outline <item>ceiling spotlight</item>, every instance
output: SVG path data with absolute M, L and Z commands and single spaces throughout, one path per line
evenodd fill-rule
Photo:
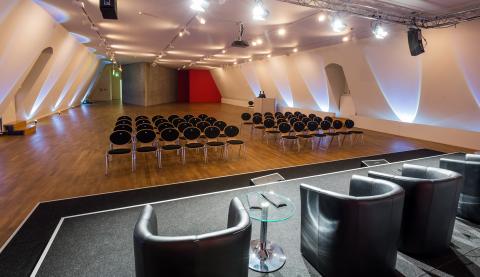
M 278 28 L 277 34 L 281 36 L 284 36 L 286 33 L 286 29 L 282 28 L 280 28 L 279 30 Z
M 323 13 L 322 13 L 317 17 L 319 18 L 317 18 L 319 22 L 324 22 L 326 19 L 326 15 Z
M 347 26 L 340 18 L 336 17 L 337 18 L 334 18 L 331 24 L 331 26 L 334 32 L 340 33 L 344 31 L 347 27 Z
M 138 15 L 143 15 L 143 13 L 144 12 L 140 11 L 139 10 Z
M 383 27 L 380 22 L 377 22 L 373 24 L 372 29 L 372 33 L 374 34 L 375 38 L 380 39 L 384 39 L 388 34 L 388 33 Z
M 209 6 L 209 2 L 205 0 L 192 0 L 191 3 L 190 8 L 193 10 L 200 12 L 205 12 L 205 9 Z
M 233 64 L 236 65 L 237 65 L 237 61 L 234 61 Z
M 197 15 L 195 16 L 198 22 L 203 25 L 206 24 L 206 19 L 203 17 L 199 15 Z
M 265 21 L 268 15 L 269 15 L 269 11 L 265 8 L 263 2 L 260 0 L 255 0 L 255 5 L 253 9 L 253 20 L 260 21 Z
M 292 51 L 295 53 L 298 52 L 298 48 L 294 48 Z
M 91 24 L 91 28 L 92 30 L 97 31 L 99 30 L 98 26 L 94 25 L 96 24 Z
M 257 44 L 257 42 L 256 41 L 252 41 L 251 45 L 252 43 L 252 46 L 256 46 Z
M 271 58 L 271 54 L 269 54 L 268 53 L 267 58 Z
M 223 49 L 222 52 L 222 54 L 225 54 L 226 53 L 226 49 Z
M 259 37 L 256 41 L 256 42 L 258 45 L 262 45 L 263 44 L 263 40 L 260 38 Z
M 79 7 L 84 8 L 85 6 L 84 2 L 82 1 L 76 0 L 71 1 L 74 2 L 72 3 Z
M 179 33 L 179 37 L 183 37 L 184 33 L 185 32 L 181 31 Z
M 342 39 L 343 42 L 348 42 L 350 40 L 349 36 L 344 36 Z
M 252 58 L 249 58 L 248 61 L 251 62 L 252 62 Z

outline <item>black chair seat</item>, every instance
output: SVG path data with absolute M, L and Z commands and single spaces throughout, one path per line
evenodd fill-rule
M 324 133 L 320 134 L 316 134 L 313 136 L 318 137 L 326 137 L 326 134 L 322 134 Z
M 349 131 L 349 133 L 354 134 L 362 134 L 365 132 L 361 131 Z
M 222 146 L 226 143 L 223 142 L 214 141 L 210 142 L 207 142 L 206 145 L 209 146 L 215 147 Z
M 181 146 L 179 145 L 166 145 L 161 147 L 163 148 L 161 149 L 166 150 L 176 150 L 181 149 Z
M 203 133 L 202 136 L 201 134 L 199 138 L 205 139 L 206 137 Z
M 281 132 L 277 130 L 276 130 L 268 130 L 265 132 L 272 134 L 277 134 Z
M 224 134 L 220 134 L 219 137 L 228 137 Z
M 352 134 L 350 132 L 346 131 L 340 131 L 342 132 L 337 132 L 338 134 L 345 135 Z
M 294 140 L 292 139 L 297 139 L 297 136 L 290 135 L 286 135 L 281 137 L 284 139 L 289 139 Z
M 180 136 L 179 139 L 181 140 L 185 140 L 187 139 L 183 136 Z
M 144 146 L 136 148 L 136 151 L 139 152 L 152 152 L 157 150 L 157 148 L 153 146 Z
M 243 122 L 244 125 L 251 125 L 254 123 L 252 122 Z
M 307 138 L 311 138 L 314 136 L 310 134 L 300 134 L 298 135 L 297 136 L 297 137 L 302 138 L 309 139 Z
M 339 136 L 339 133 L 326 133 L 327 136 Z
M 259 129 L 265 129 L 265 126 L 254 126 L 254 128 Z
M 235 145 L 239 145 L 244 144 L 244 141 L 240 140 L 228 140 L 227 143 L 230 144 Z
M 184 147 L 191 148 L 202 148 L 204 145 L 201 143 L 188 143 L 184 145 L 186 146 Z
M 127 154 L 131 152 L 131 149 L 121 148 L 117 148 L 119 149 L 113 149 L 108 151 L 108 154 L 114 155 L 121 154 Z

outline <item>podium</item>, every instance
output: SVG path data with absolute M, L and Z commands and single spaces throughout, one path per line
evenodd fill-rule
M 262 115 L 266 112 L 268 112 L 275 113 L 275 109 L 276 103 L 275 98 L 255 98 L 254 101 L 254 112 L 258 112 L 262 114 Z

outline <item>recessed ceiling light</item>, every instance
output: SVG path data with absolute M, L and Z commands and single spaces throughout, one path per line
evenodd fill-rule
M 263 44 L 263 40 L 260 38 L 259 37 L 256 41 L 256 42 L 258 45 L 262 45 Z
M 225 54 L 226 53 L 226 49 L 223 49 L 222 52 L 222 54 Z
M 197 15 L 195 16 L 198 22 L 203 25 L 206 24 L 206 19 L 203 17 L 199 15 Z
M 292 51 L 295 53 L 298 52 L 298 48 L 294 48 Z
M 388 33 L 383 27 L 381 24 L 381 23 L 378 22 L 373 25 L 372 32 L 374 34 L 375 38 L 380 39 L 384 39 L 388 34 Z
M 138 14 L 141 15 L 144 13 L 141 11 L 139 11 Z
M 280 28 L 279 30 L 278 28 L 277 34 L 281 36 L 284 36 L 286 33 L 286 29 L 282 28 Z
M 350 40 L 349 36 L 344 36 L 342 39 L 343 42 L 348 42 Z
M 237 61 L 234 61 L 233 64 L 236 65 L 237 65 Z
M 323 13 L 322 13 L 317 17 L 319 18 L 317 18 L 319 22 L 324 22 L 326 19 L 326 15 Z
M 347 26 L 343 21 L 343 20 L 337 17 L 335 18 L 334 18 L 331 24 L 331 26 L 334 32 L 340 33 L 344 31 L 347 27 Z
M 248 61 L 251 62 L 252 62 L 252 58 L 249 58 Z
M 263 2 L 260 0 L 255 0 L 256 3 L 253 9 L 253 20 L 260 21 L 264 21 L 269 14 L 269 12 L 264 6 Z
M 271 54 L 269 54 L 268 53 L 267 58 L 271 58 Z
M 205 0 L 192 0 L 191 3 L 190 8 L 193 10 L 200 12 L 205 12 L 205 9 L 209 6 L 209 2 Z
M 252 43 L 252 46 L 256 46 L 257 44 L 256 40 L 255 42 L 254 40 Z

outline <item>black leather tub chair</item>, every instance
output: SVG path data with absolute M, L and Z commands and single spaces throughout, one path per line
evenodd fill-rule
M 229 208 L 227 229 L 199 235 L 173 237 L 159 236 L 157 232 L 157 218 L 151 205 L 145 206 L 135 227 L 133 236 L 134 244 L 136 277 L 183 276 L 221 276 L 244 277 L 248 275 L 249 247 L 251 236 L 251 222 L 247 212 L 238 198 L 234 198 L 231 202 Z
M 477 224 L 480 224 L 480 155 L 467 154 L 464 160 L 458 160 L 443 158 L 440 161 L 440 167 L 446 169 L 456 172 L 464 176 L 463 183 L 463 188 L 461 193 L 459 203 L 457 210 L 457 216 L 468 220 Z
M 404 190 L 396 184 L 387 181 L 374 179 L 363 176 L 353 175 L 351 179 L 349 195 L 340 194 L 304 184 L 300 186 L 301 200 L 301 253 L 323 276 L 387 276 L 394 274 L 397 254 L 397 243 L 399 238 L 404 198 Z
M 367 176 L 391 181 L 401 186 L 405 191 L 405 204 L 403 212 L 402 229 L 399 250 L 406 253 L 428 255 L 440 253 L 448 249 L 452 236 L 454 226 L 457 207 L 462 184 L 462 176 L 455 172 L 444 169 L 414 165 L 404 164 L 400 176 L 370 171 Z

